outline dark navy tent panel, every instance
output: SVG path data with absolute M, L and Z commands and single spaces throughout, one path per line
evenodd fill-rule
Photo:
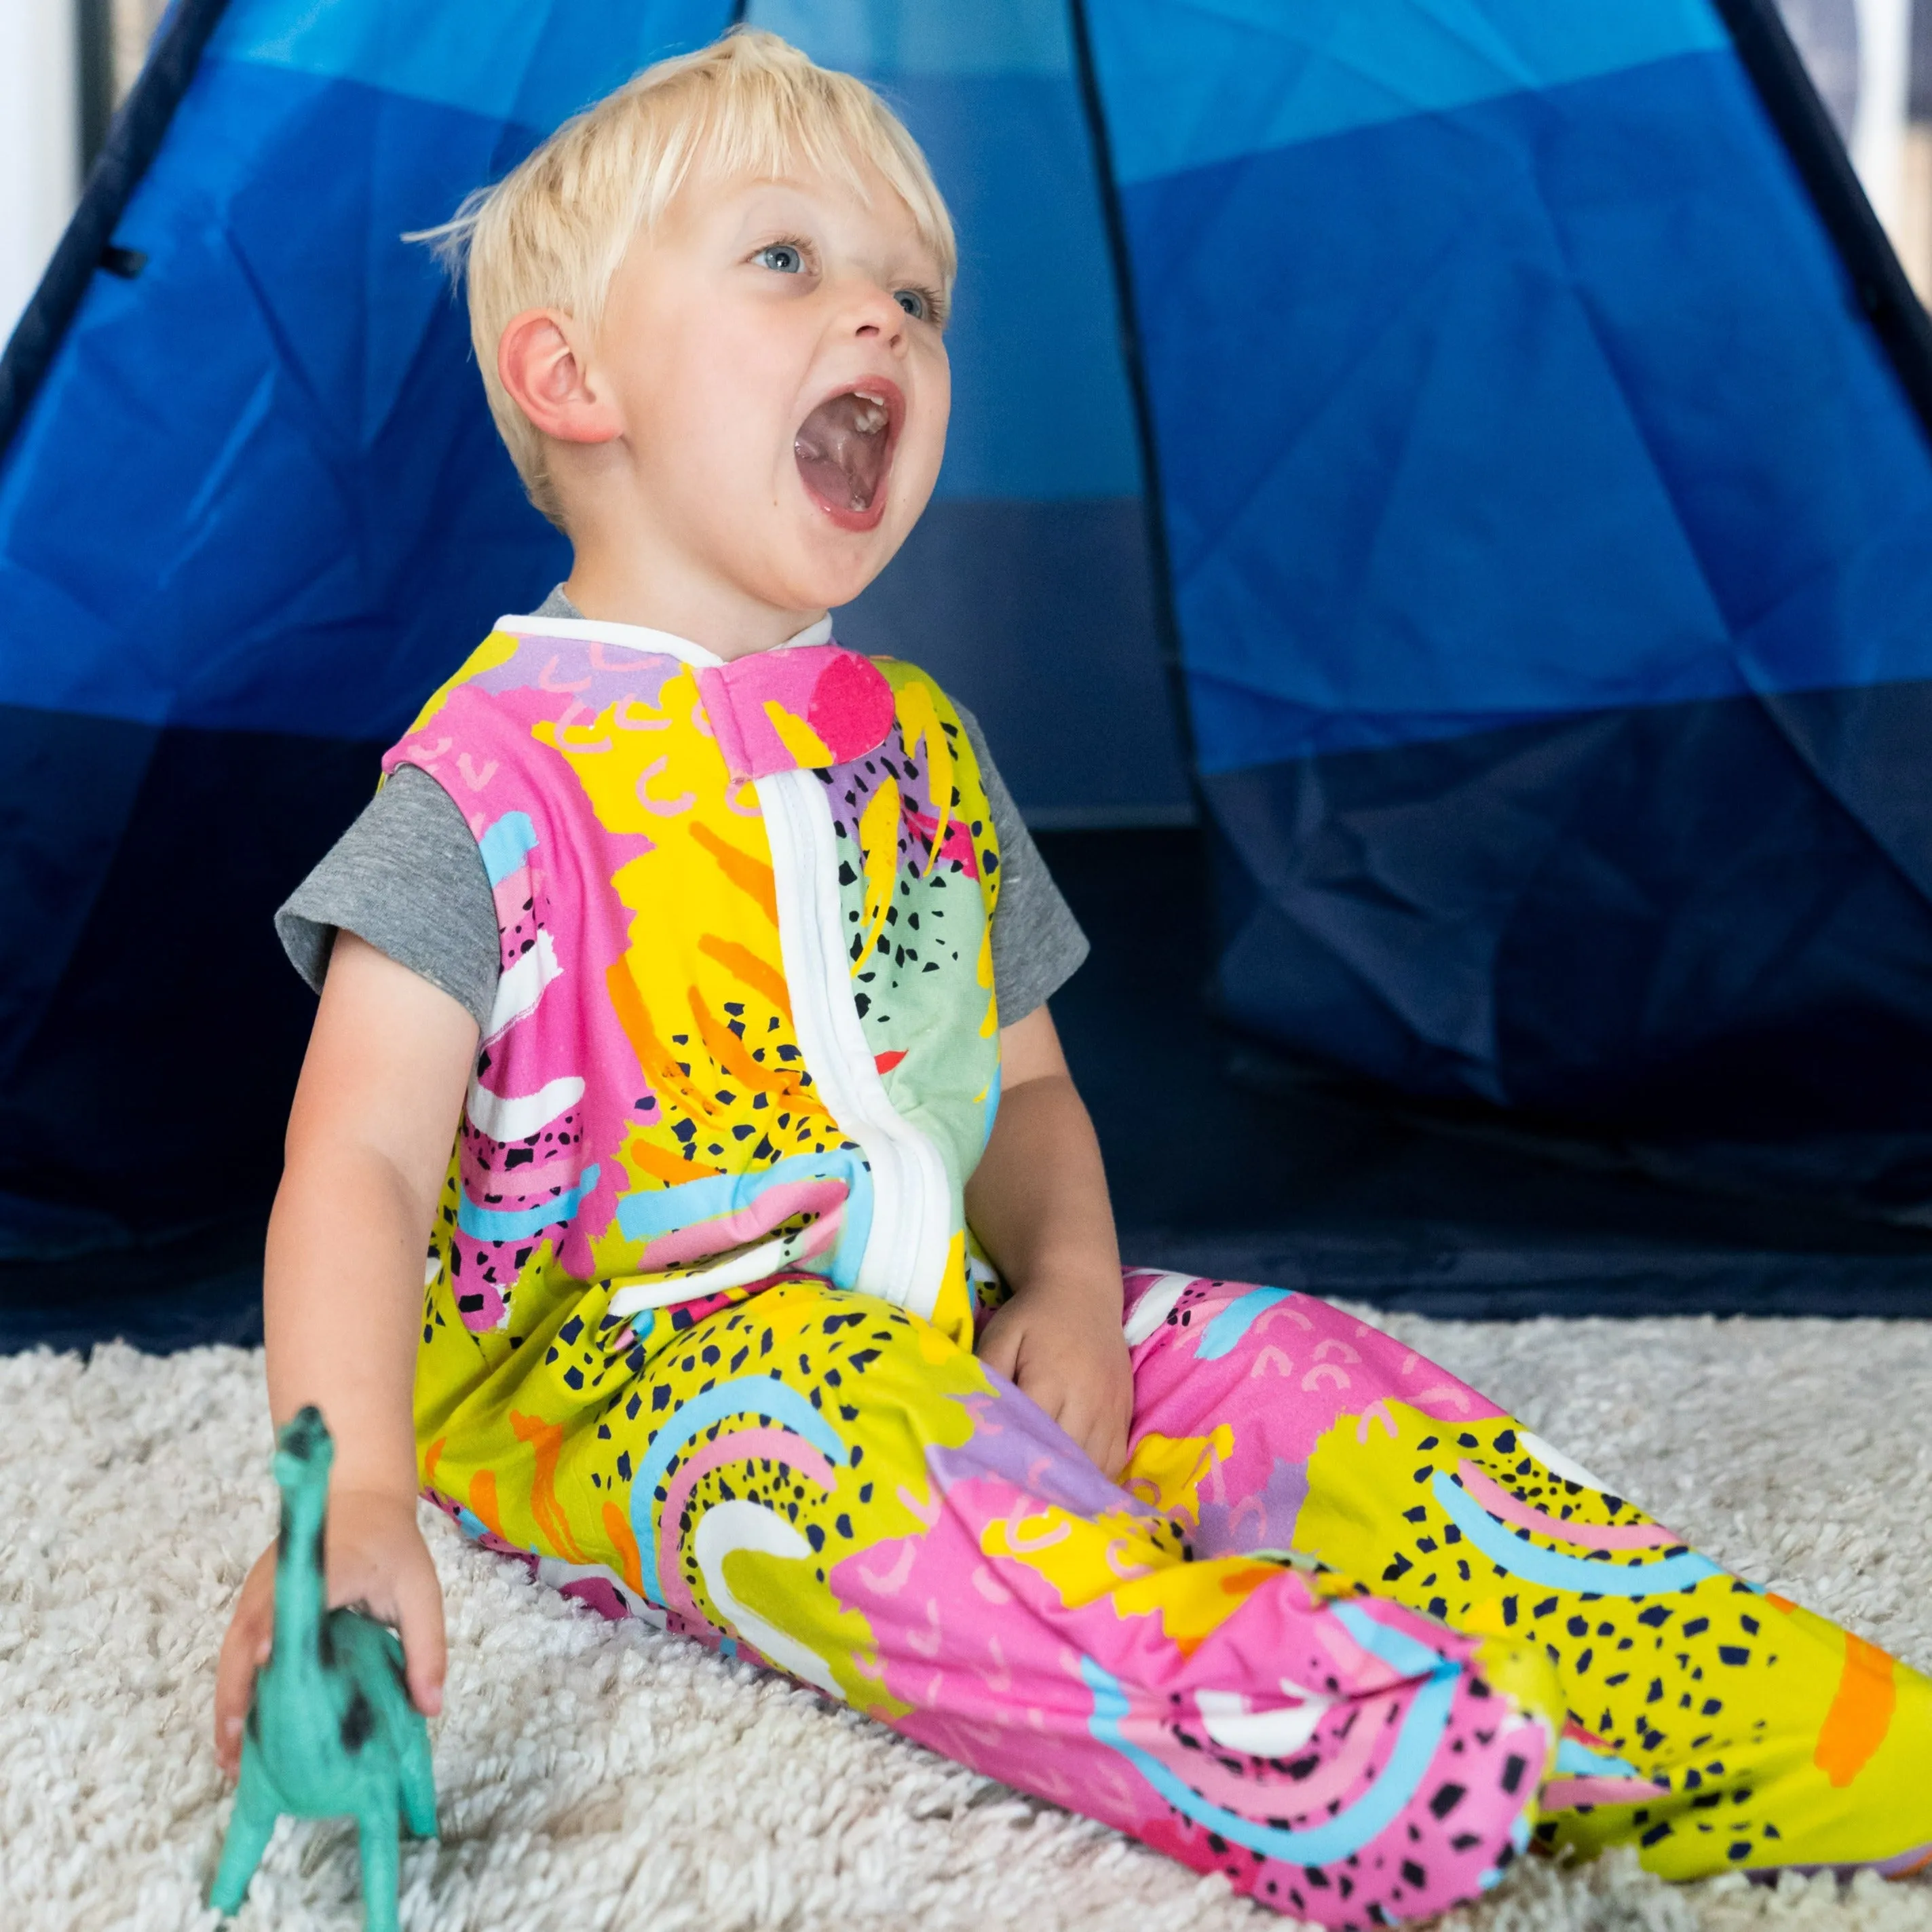
M 1089 10 L 1160 458 L 1174 600 L 1202 781 L 1234 859 L 1219 986 L 1232 1014 L 1287 1045 L 1428 1092 L 1459 1093 L 1666 1135 L 1921 1132 L 1932 1122 L 1932 793 L 1924 752 L 1932 707 L 1932 468 L 1926 441 L 1839 255 L 1715 11 L 1699 0 L 1364 0 L 1283 9 L 1265 0 L 1109 0 Z

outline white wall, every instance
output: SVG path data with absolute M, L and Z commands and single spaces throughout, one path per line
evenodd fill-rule
M 0 0 L 0 340 L 9 334 L 32 293 L 74 208 L 80 184 L 77 31 L 73 0 Z
M 1875 212 L 1898 246 L 1901 244 L 1906 200 L 1905 134 L 1908 125 L 1912 0 L 1858 0 L 1858 99 L 1850 138 L 1850 155 Z

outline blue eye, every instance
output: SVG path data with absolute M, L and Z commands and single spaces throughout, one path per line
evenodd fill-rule
M 794 244 L 781 242 L 769 244 L 759 250 L 754 259 L 760 264 L 779 273 L 789 274 L 802 273 L 804 264 L 801 250 Z
M 895 291 L 895 298 L 904 312 L 914 319 L 926 320 L 930 316 L 931 305 L 928 298 L 920 290 L 908 288 Z

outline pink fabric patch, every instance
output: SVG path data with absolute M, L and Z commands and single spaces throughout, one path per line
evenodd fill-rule
M 584 1163 L 578 1156 L 565 1155 L 539 1165 L 524 1165 L 488 1172 L 485 1185 L 470 1191 L 478 1205 L 497 1205 L 506 1202 L 525 1202 L 574 1186 L 580 1178 Z
M 1459 1461 L 1457 1474 L 1465 1490 L 1487 1511 L 1512 1526 L 1592 1550 L 1619 1550 L 1670 1546 L 1682 1540 L 1672 1531 L 1657 1523 L 1608 1526 L 1585 1524 L 1552 1516 L 1516 1498 L 1466 1458 Z
M 968 826 L 961 819 L 949 818 L 934 862 L 958 862 L 965 876 L 977 880 L 980 876 L 978 859 Z M 936 814 L 908 808 L 905 817 L 930 849 L 940 828 Z
M 894 719 L 891 686 L 868 658 L 832 644 L 753 653 L 718 668 L 701 670 L 698 680 L 708 722 L 733 777 L 740 782 L 801 767 L 801 760 L 780 735 L 765 706 L 773 704 L 817 735 L 830 754 L 825 764 L 842 763 L 864 756 L 884 742 Z
M 629 1607 L 610 1581 L 602 1577 L 586 1577 L 574 1580 L 562 1586 L 559 1594 L 584 1603 L 604 1618 L 612 1622 L 622 1621 L 632 1614 Z
M 1646 1779 L 1609 1777 L 1557 1777 L 1545 1784 L 1538 1798 L 1538 1810 L 1545 1813 L 1584 1805 L 1637 1804 L 1668 1794 L 1666 1788 Z
M 494 886 L 493 894 L 500 931 L 510 931 L 518 927 L 533 896 L 533 886 L 530 869 L 526 865 L 518 868 Z
M 828 645 L 829 660 L 812 687 L 808 718 L 813 729 L 832 752 L 835 761 L 842 763 L 863 755 L 883 742 L 893 722 L 894 706 L 890 685 L 869 660 L 855 652 Z
M 760 1239 L 794 1215 L 808 1213 L 825 1216 L 842 1207 L 848 1193 L 845 1183 L 838 1178 L 783 1183 L 768 1187 L 744 1208 L 674 1230 L 651 1241 L 644 1250 L 638 1264 L 640 1271 L 650 1271 L 721 1253 Z

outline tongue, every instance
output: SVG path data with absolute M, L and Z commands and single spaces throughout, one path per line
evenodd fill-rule
M 849 393 L 833 397 L 814 410 L 800 428 L 794 441 L 795 457 L 804 481 L 814 495 L 829 507 L 861 512 L 870 508 L 883 472 L 886 453 L 885 424 L 878 406 Z M 869 431 L 860 425 L 875 422 Z

